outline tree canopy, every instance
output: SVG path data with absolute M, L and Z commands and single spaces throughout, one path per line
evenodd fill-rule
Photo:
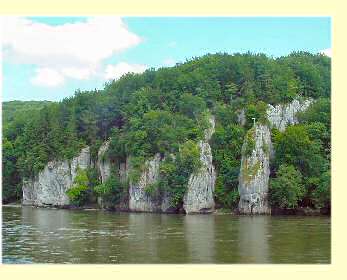
M 102 90 L 76 91 L 74 95 L 59 102 L 21 103 L 3 103 L 4 112 L 3 147 L 3 201 L 18 199 L 18 192 L 23 178 L 33 176 L 43 169 L 47 162 L 54 159 L 72 159 L 86 145 L 90 146 L 94 159 L 102 142 L 111 138 L 109 156 L 115 161 L 122 161 L 127 155 L 131 155 L 134 165 L 141 166 L 145 160 L 157 153 L 166 158 L 173 153 L 178 157 L 180 148 L 189 146 L 191 150 L 203 136 L 204 129 L 208 126 L 207 113 L 214 114 L 216 118 L 216 132 L 211 141 L 214 161 L 217 171 L 216 199 L 223 207 L 232 207 L 237 201 L 237 177 L 240 163 L 242 142 L 247 130 L 252 126 L 252 116 L 264 121 L 266 104 L 286 103 L 298 97 L 309 97 L 319 100 L 305 113 L 300 116 L 301 124 L 287 129 L 284 133 L 277 133 L 275 139 L 276 154 L 275 165 L 272 176 L 276 177 L 280 166 L 284 164 L 291 165 L 302 174 L 310 203 L 318 205 L 327 204 L 327 189 L 330 166 L 330 58 L 324 55 L 304 52 L 296 52 L 287 56 L 275 58 L 260 54 L 247 53 L 230 55 L 225 53 L 209 54 L 188 60 L 169 68 L 149 69 L 141 74 L 128 73 L 116 81 L 107 82 Z M 182 166 L 168 172 L 170 165 L 168 161 L 164 178 L 169 186 L 181 186 L 186 179 L 182 168 L 187 165 L 191 170 L 195 165 L 189 162 L 182 156 Z M 244 127 L 238 123 L 237 116 L 241 109 L 245 110 L 246 123 Z M 177 187 L 177 195 L 181 200 L 181 188 Z

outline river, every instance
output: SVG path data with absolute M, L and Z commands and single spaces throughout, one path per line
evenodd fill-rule
M 117 263 L 130 263 L 134 264 L 147 263 L 208 263 L 219 264 L 252 263 L 330 263 L 331 252 L 330 217 L 274 216 L 260 216 L 206 215 L 187 215 L 136 213 L 120 213 L 92 210 L 64 210 L 24 207 L 3 207 L 3 263 L 102 263 L 106 264 Z

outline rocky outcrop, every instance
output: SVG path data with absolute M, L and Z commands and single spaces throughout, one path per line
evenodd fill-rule
M 214 167 L 212 163 L 212 153 L 211 148 L 208 142 L 211 138 L 215 130 L 215 122 L 214 117 L 211 116 L 209 120 L 210 124 L 210 128 L 205 131 L 205 137 L 204 141 L 199 141 L 200 155 L 200 160 L 202 165 L 199 170 L 191 175 L 188 182 L 187 190 L 184 196 L 183 203 L 183 208 L 187 214 L 192 213 L 204 213 L 213 211 L 215 205 L 213 196 L 215 184 L 216 176 Z
M 105 141 L 100 147 L 98 153 L 97 166 L 98 172 L 99 170 L 100 178 L 102 183 L 105 183 L 108 178 L 110 177 L 111 173 L 111 163 L 108 156 L 107 155 L 107 151 L 109 147 L 110 141 L 108 140 L 109 141 Z
M 303 112 L 312 104 L 313 100 L 311 99 L 307 99 L 303 101 L 300 101 L 296 99 L 290 103 L 286 104 L 279 104 L 275 106 L 269 105 L 267 111 L 267 116 L 271 126 L 283 132 L 288 125 L 292 125 L 298 123 L 297 114 L 299 112 Z
M 161 212 L 161 206 L 160 199 L 155 198 L 155 194 L 147 192 L 149 187 L 153 184 L 157 183 L 159 179 L 159 170 L 161 159 L 160 154 L 156 154 L 153 159 L 146 161 L 144 170 L 142 172 L 139 180 L 135 183 L 130 181 L 129 190 L 129 210 L 137 212 Z
M 43 206 L 47 205 L 58 206 L 70 205 L 66 192 L 72 185 L 77 172 L 78 168 L 85 169 L 91 166 L 96 168 L 100 175 L 100 180 L 103 184 L 113 174 L 119 177 L 120 181 L 129 187 L 128 196 L 121 202 L 121 206 L 110 205 L 131 211 L 154 212 L 171 212 L 176 210 L 171 207 L 171 198 L 169 192 L 159 193 L 156 187 L 151 191 L 151 185 L 159 182 L 159 168 L 162 160 L 159 153 L 146 162 L 139 179 L 137 183 L 129 181 L 129 174 L 131 169 L 129 156 L 121 162 L 112 162 L 107 154 L 110 143 L 109 139 L 100 146 L 98 153 L 98 157 L 94 165 L 91 161 L 90 151 L 89 147 L 82 149 L 79 155 L 70 161 L 50 161 L 41 172 L 34 178 L 23 180 L 23 204 Z M 269 160 L 272 150 L 269 127 L 258 124 L 249 132 L 249 136 L 244 143 L 239 180 L 239 188 L 240 196 L 239 209 L 241 213 L 270 213 L 267 197 L 269 174 Z M 202 213 L 214 211 L 214 201 L 213 196 L 216 177 L 215 171 L 212 161 L 212 152 L 209 143 L 215 128 L 215 121 L 212 115 L 209 120 L 210 128 L 205 131 L 204 139 L 199 142 L 201 166 L 199 170 L 190 175 L 186 192 L 183 199 L 183 207 L 186 213 Z M 302 101 L 296 100 L 284 105 L 268 106 L 267 112 L 270 128 L 274 127 L 282 131 L 289 125 L 298 123 L 297 113 L 306 110 L 314 100 L 310 99 Z M 244 109 L 238 112 L 238 121 L 240 125 L 245 125 L 246 119 Z M 249 149 L 250 144 L 254 146 Z
M 90 150 L 88 146 L 87 148 L 82 149 L 79 155 L 71 160 L 71 162 L 67 161 L 50 161 L 45 167 L 35 178 L 28 179 L 23 181 L 23 198 L 22 202 L 24 205 L 47 206 L 64 206 L 69 205 L 69 199 L 66 192 L 72 185 L 77 173 L 78 168 L 83 169 L 87 168 L 91 165 Z
M 202 165 L 199 170 L 190 176 L 188 183 L 187 190 L 184 196 L 183 203 L 183 207 L 186 213 L 197 213 L 210 212 L 214 210 L 214 202 L 213 195 L 216 177 L 214 168 L 212 162 L 212 155 L 211 148 L 208 142 L 211 138 L 214 132 L 215 124 L 214 118 L 210 117 L 210 128 L 205 131 L 204 141 L 199 141 L 200 154 L 200 158 Z M 129 211 L 146 212 L 163 212 L 165 213 L 174 211 L 171 206 L 171 198 L 168 192 L 159 194 L 157 190 L 154 189 L 154 193 L 148 191 L 152 184 L 155 184 L 159 182 L 160 170 L 160 164 L 162 160 L 159 154 L 156 154 L 153 159 L 146 161 L 144 170 L 142 172 L 139 180 L 135 183 L 130 182 L 129 187 Z
M 242 154 L 241 167 L 239 177 L 239 192 L 240 196 L 239 207 L 239 212 L 243 214 L 266 214 L 271 212 L 268 202 L 268 186 L 270 170 L 269 162 L 274 152 L 272 147 L 270 131 L 267 125 L 257 124 L 248 132 L 242 148 Z M 268 105 L 267 113 L 267 117 L 271 128 L 276 128 L 281 131 L 284 131 L 288 125 L 293 125 L 298 123 L 297 113 L 305 111 L 313 102 L 312 98 L 301 101 L 295 98 L 291 103 L 285 104 L 279 104 L 275 106 Z
M 270 131 L 267 125 L 258 124 L 250 130 L 249 130 L 242 148 L 242 154 L 241 167 L 239 177 L 239 188 L 238 188 L 240 196 L 239 207 L 239 212 L 242 214 L 269 214 L 271 211 L 268 205 L 268 185 L 270 170 L 269 164 L 270 156 L 270 151 L 272 148 Z
M 129 162 L 129 158 L 127 158 L 122 162 L 112 162 L 109 157 L 107 152 L 110 144 L 110 140 L 106 140 L 100 147 L 98 151 L 98 156 L 96 164 L 96 169 L 98 170 L 100 182 L 104 184 L 111 175 L 118 177 L 121 183 L 126 185 L 128 184 Z M 116 204 L 110 202 L 104 201 L 102 197 L 97 197 L 97 203 L 100 208 L 124 210 L 125 211 L 129 210 L 128 205 L 128 200 L 127 196 L 125 196 Z
M 244 126 L 246 124 L 246 120 L 245 109 L 242 109 L 237 115 L 237 120 L 239 125 Z

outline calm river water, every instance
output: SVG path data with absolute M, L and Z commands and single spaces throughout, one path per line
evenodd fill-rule
M 330 263 L 330 217 L 264 216 L 200 215 L 177 215 L 138 213 L 119 213 L 99 211 L 42 209 L 29 207 L 3 207 L 3 263 L 10 263 L 163 263 L 284 263 Z

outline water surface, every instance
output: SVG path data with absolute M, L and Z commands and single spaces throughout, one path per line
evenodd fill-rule
M 178 215 L 139 213 L 120 213 L 100 211 L 43 209 L 28 207 L 3 207 L 3 263 L 136 263 L 214 263 L 218 264 L 247 263 L 330 263 L 330 217 L 269 216 L 195 215 Z

